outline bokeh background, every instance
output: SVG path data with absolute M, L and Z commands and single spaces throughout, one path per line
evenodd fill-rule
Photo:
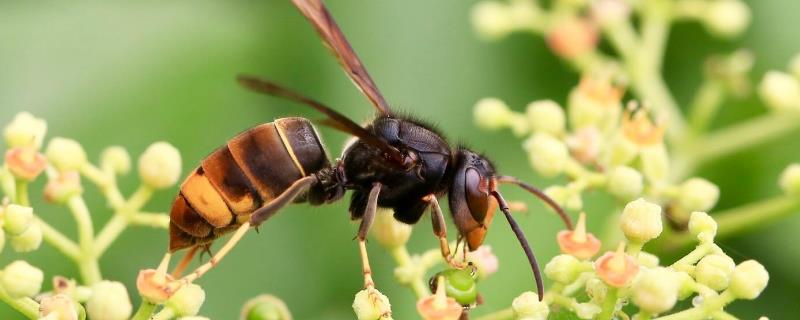
M 24 109 L 50 121 L 48 135 L 79 139 L 94 159 L 106 145 L 124 145 L 135 157 L 154 141 L 166 140 L 181 150 L 186 173 L 209 152 L 245 128 L 283 116 L 298 115 L 314 118 L 318 115 L 286 102 L 253 94 L 238 87 L 233 79 L 240 71 L 261 75 L 297 88 L 358 120 L 367 120 L 373 111 L 323 47 L 309 25 L 287 1 L 119 1 L 0 1 L 0 122 L 7 123 L 15 113 Z M 464 142 L 492 156 L 501 170 L 542 186 L 555 182 L 538 178 L 528 166 L 519 141 L 506 132 L 477 131 L 471 119 L 473 103 L 484 96 L 498 96 L 519 110 L 531 100 L 547 98 L 562 102 L 579 77 L 549 52 L 541 38 L 519 33 L 498 42 L 482 42 L 472 31 L 468 17 L 473 1 L 350 1 L 330 1 L 329 7 L 391 104 L 438 124 L 453 142 Z M 358 227 L 348 219 L 346 200 L 327 207 L 292 206 L 246 237 L 218 268 L 200 281 L 208 296 L 200 314 L 216 319 L 235 319 L 244 300 L 262 293 L 274 293 L 286 301 L 297 319 L 353 319 L 351 302 L 362 283 L 356 244 L 352 239 Z M 665 66 L 667 80 L 681 104 L 686 105 L 700 81 L 704 56 L 744 46 L 753 50 L 757 59 L 754 75 L 783 66 L 800 48 L 797 25 L 800 2 L 793 0 L 747 0 L 754 13 L 752 26 L 739 40 L 723 41 L 710 37 L 698 24 L 679 24 L 671 32 Z M 788 319 L 799 313 L 800 271 L 800 219 L 800 215 L 723 243 L 735 260 L 759 259 L 771 273 L 770 285 L 758 301 L 738 301 L 728 310 L 747 320 L 764 314 L 774 319 Z M 722 190 L 719 210 L 779 193 L 776 178 L 787 163 L 800 160 L 800 132 L 792 135 L 706 165 L 698 174 L 718 184 Z M 507 307 L 513 297 L 534 286 L 523 254 L 508 228 L 499 220 L 486 238 L 501 260 L 501 270 L 479 286 L 487 302 L 476 314 Z M 105 277 L 126 283 L 136 306 L 139 302 L 133 285 L 138 269 L 156 266 L 167 244 L 167 231 L 132 227 L 101 260 Z M 527 195 L 510 188 L 507 198 L 527 200 L 532 212 L 519 218 L 540 260 L 546 261 L 558 252 L 554 239 L 560 222 Z M 369 248 L 378 287 L 391 298 L 396 319 L 416 319 L 413 294 L 393 281 L 391 257 L 374 243 Z M 57 252 L 46 246 L 25 258 L 46 270 L 46 278 L 56 275 L 76 276 L 78 271 Z M 721 126 L 764 112 L 756 98 L 726 104 L 714 126 Z M 42 202 L 40 192 L 33 193 L 39 215 L 74 237 L 74 224 L 65 210 Z M 428 223 L 417 225 L 409 247 L 416 252 L 436 246 Z M 86 193 L 96 224 L 102 224 L 110 215 L 97 191 L 89 187 Z M 338 154 L 347 136 L 322 127 L 321 132 L 332 154 Z M 168 211 L 176 188 L 159 193 L 147 210 Z M 590 214 L 602 215 L 609 199 L 594 195 L 587 201 Z M 0 319 L 17 319 L 19 315 L 0 304 Z M 125 191 L 132 192 L 138 181 L 134 174 L 122 182 Z M 17 257 L 7 249 L 0 257 L 1 266 Z

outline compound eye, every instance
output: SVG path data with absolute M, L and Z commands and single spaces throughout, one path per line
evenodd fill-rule
M 483 224 L 486 217 L 490 210 L 494 209 L 491 204 L 492 199 L 490 195 L 490 190 L 489 179 L 483 176 L 474 168 L 468 168 L 465 173 L 465 193 L 468 207 L 474 219 L 480 223 Z

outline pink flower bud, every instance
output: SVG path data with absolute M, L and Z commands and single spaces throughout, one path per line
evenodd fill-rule
M 47 162 L 46 157 L 34 149 L 29 147 L 16 147 L 7 151 L 5 160 L 9 170 L 16 178 L 27 181 L 32 181 L 45 169 Z
M 594 50 L 598 41 L 598 33 L 596 27 L 586 19 L 581 18 L 577 19 L 572 18 L 557 22 L 549 31 L 547 35 L 547 42 L 553 52 L 560 57 L 569 59 L 577 57 L 590 52 Z
M 44 196 L 47 201 L 57 203 L 63 203 L 71 197 L 79 194 L 83 191 L 80 182 L 80 174 L 76 171 L 68 171 L 59 174 L 58 176 L 48 182 L 44 190 Z

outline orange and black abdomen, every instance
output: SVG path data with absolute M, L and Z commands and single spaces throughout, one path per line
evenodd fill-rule
M 207 243 L 247 221 L 254 210 L 278 196 L 295 181 L 330 165 L 322 142 L 311 123 L 307 119 L 294 117 L 278 119 L 273 122 L 254 127 L 238 135 L 204 159 L 201 164 L 182 184 L 171 210 L 170 239 L 169 251 L 174 251 L 184 248 Z

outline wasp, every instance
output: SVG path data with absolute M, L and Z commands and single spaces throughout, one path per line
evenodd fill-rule
M 438 238 L 442 257 L 454 267 L 465 267 L 451 253 L 439 198 L 447 195 L 451 215 L 464 249 L 475 250 L 482 244 L 497 207 L 503 212 L 531 264 L 540 300 L 543 287 L 539 268 L 524 235 L 511 215 L 506 203 L 497 186 L 506 183 L 520 186 L 542 199 L 557 211 L 570 229 L 570 219 L 558 205 L 536 188 L 509 176 L 498 175 L 492 162 L 482 155 L 463 147 L 452 147 L 441 133 L 421 121 L 394 113 L 321 0 L 293 0 L 294 4 L 310 22 L 351 79 L 376 109 L 377 115 L 368 125 L 361 126 L 324 104 L 272 82 L 249 76 L 239 76 L 238 80 L 244 87 L 257 92 L 290 100 L 312 108 L 326 116 L 320 123 L 354 136 L 354 140 L 345 148 L 340 159 L 331 162 L 321 139 L 311 121 L 298 117 L 282 118 L 244 131 L 210 154 L 183 182 L 172 206 L 169 233 L 169 248 L 162 265 L 168 265 L 170 254 L 182 249 L 191 248 L 172 274 L 178 277 L 198 248 L 206 248 L 218 237 L 233 231 L 232 236 L 210 260 L 178 280 L 175 289 L 200 277 L 211 269 L 229 252 L 248 230 L 259 226 L 290 203 L 326 204 L 341 200 L 347 191 L 352 191 L 349 208 L 351 220 L 361 220 L 357 235 L 365 287 L 374 287 L 366 246 L 366 238 L 378 208 L 391 208 L 395 219 L 406 224 L 416 224 L 426 211 L 430 211 L 434 235 Z

